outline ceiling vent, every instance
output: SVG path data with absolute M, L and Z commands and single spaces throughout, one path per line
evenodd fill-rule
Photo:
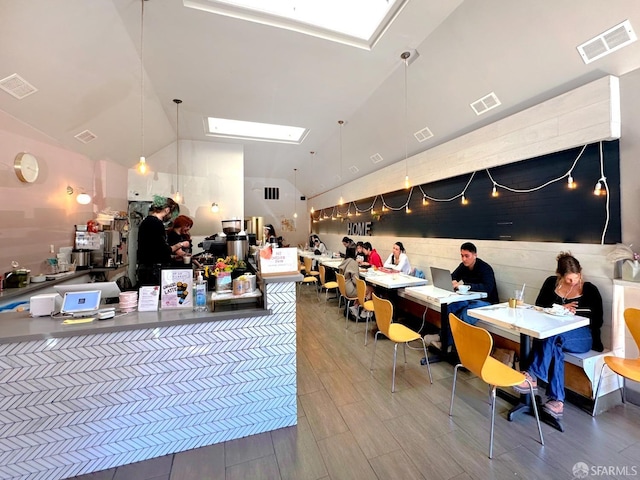
M 358 167 L 354 165 L 348 168 L 349 172 L 353 174 L 357 174 L 359 171 Z
M 491 93 L 470 104 L 471 107 L 477 115 L 483 114 L 490 110 L 495 108 L 502 104 L 493 91 Z
M 373 154 L 375 155 L 370 156 L 371 161 L 375 164 L 376 164 L 382 161 L 383 159 L 383 157 L 378 153 Z
M 39 91 L 33 86 L 27 82 L 17 74 L 13 74 L 1 80 L 0 81 L 0 88 L 13 96 L 18 99 L 22 99 L 33 93 Z
M 423 142 L 434 136 L 430 129 L 426 127 L 414 133 L 414 137 L 420 142 Z
M 613 27 L 592 39 L 578 46 L 577 48 L 585 64 L 587 64 L 611 53 L 637 40 L 637 36 L 634 32 L 629 19 L 622 23 Z
M 264 187 L 264 199 L 267 200 L 279 200 L 279 187 Z
M 98 137 L 95 134 L 88 130 L 86 130 L 74 136 L 79 141 L 85 144 L 86 144 L 92 141 Z

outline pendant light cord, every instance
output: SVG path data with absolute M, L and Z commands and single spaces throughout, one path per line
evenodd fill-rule
M 146 0 L 141 0 L 141 17 L 140 40 L 140 84 L 141 112 L 140 116 L 141 120 L 141 157 L 145 157 L 144 122 L 144 5 Z

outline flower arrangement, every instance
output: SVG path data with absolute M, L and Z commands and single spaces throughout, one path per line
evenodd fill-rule
M 217 277 L 220 273 L 225 272 L 232 272 L 237 269 L 246 269 L 246 263 L 242 260 L 238 260 L 237 256 L 228 256 L 224 258 L 219 258 L 216 260 L 215 267 L 213 274 Z
M 613 251 L 610 252 L 606 257 L 608 261 L 613 262 L 623 261 L 627 260 L 636 261 L 640 260 L 640 254 L 632 250 L 632 245 L 628 246 L 624 244 L 618 243 Z

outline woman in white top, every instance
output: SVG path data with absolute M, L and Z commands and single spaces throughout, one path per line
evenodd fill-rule
M 411 267 L 403 245 L 401 242 L 396 242 L 393 246 L 393 252 L 386 261 L 383 266 L 387 268 L 401 272 L 407 274 L 409 274 L 411 270 Z
M 315 236 L 314 241 L 314 245 L 312 246 L 312 250 L 313 250 L 315 254 L 325 255 L 328 251 L 326 245 L 318 238 L 320 237 Z

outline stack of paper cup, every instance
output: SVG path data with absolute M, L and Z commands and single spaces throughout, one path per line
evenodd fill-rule
M 119 307 L 122 312 L 126 313 L 131 312 L 136 310 L 138 301 L 138 291 L 127 291 L 125 292 L 121 292 L 119 296 Z

